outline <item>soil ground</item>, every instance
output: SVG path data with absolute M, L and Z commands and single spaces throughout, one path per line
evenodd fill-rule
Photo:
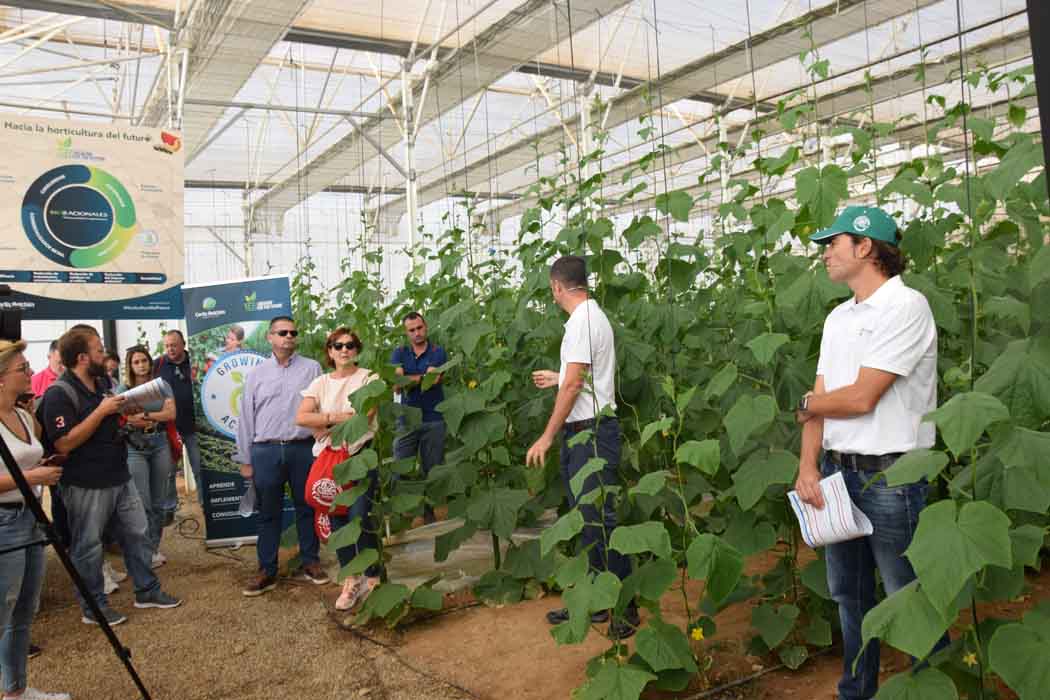
M 608 647 L 605 638 L 593 632 L 584 644 L 559 648 L 551 637 L 543 613 L 561 604 L 555 596 L 496 609 L 470 604 L 469 593 L 449 597 L 454 610 L 395 632 L 373 627 L 357 633 L 343 629 L 333 607 L 339 588 L 283 579 L 276 591 L 258 598 L 243 598 L 239 589 L 255 569 L 255 549 L 205 551 L 198 507 L 194 504 L 180 511 L 181 527 L 167 530 L 162 547 L 170 562 L 157 571 L 166 590 L 185 599 L 185 605 L 173 610 L 135 610 L 129 580 L 111 598 L 112 605 L 130 618 L 115 629 L 122 643 L 133 651 L 132 660 L 153 698 L 179 700 L 245 700 L 307 697 L 311 700 L 453 698 L 516 700 L 566 698 L 584 680 L 586 661 Z M 82 625 L 69 580 L 51 551 L 41 610 L 33 626 L 33 638 L 45 652 L 29 662 L 29 681 L 34 687 L 71 692 L 75 698 L 130 699 L 140 697 L 99 628 Z M 718 698 L 833 700 L 842 660 L 835 651 L 809 659 L 798 672 L 778 670 L 712 697 Z M 751 605 L 741 602 L 717 616 L 718 635 L 706 648 L 713 657 L 712 682 L 718 684 L 751 675 L 776 662 L 746 655 Z M 1026 601 L 997 606 L 994 612 L 1002 617 L 1019 617 L 1022 609 L 1050 596 L 1050 573 L 1030 577 Z M 884 654 L 884 668 L 889 674 L 907 666 L 903 654 Z M 671 620 L 680 616 L 680 597 L 665 600 L 664 613 Z

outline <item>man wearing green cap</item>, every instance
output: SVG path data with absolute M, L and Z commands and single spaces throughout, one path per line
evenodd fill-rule
M 904 285 L 899 275 L 905 266 L 897 225 L 890 215 L 876 207 L 848 206 L 830 227 L 809 237 L 824 247 L 823 258 L 830 280 L 847 284 L 855 295 L 835 308 L 825 320 L 814 389 L 800 399 L 796 415 L 803 428 L 797 491 L 802 501 L 823 509 L 820 479 L 841 471 L 852 501 L 872 520 L 873 535 L 825 547 L 829 589 L 838 606 L 844 641 L 844 672 L 838 686 L 839 700 L 869 700 L 878 690 L 879 648 L 877 641 L 867 645 L 853 669 L 862 648 L 861 624 L 865 614 L 876 605 L 875 568 L 879 571 L 888 596 L 916 579 L 914 569 L 903 555 L 910 543 L 928 492 L 925 480 L 903 487 L 889 488 L 880 474 L 908 451 L 934 446 L 935 427 L 921 418 L 936 407 L 937 371 L 937 331 L 928 302 L 921 293 Z M 935 650 L 949 643 L 946 635 L 936 645 Z

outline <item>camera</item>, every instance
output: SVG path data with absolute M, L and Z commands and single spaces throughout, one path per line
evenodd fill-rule
M 117 441 L 122 441 L 129 447 L 138 451 L 148 451 L 150 446 L 139 433 L 128 425 L 123 425 L 118 428 L 117 435 Z

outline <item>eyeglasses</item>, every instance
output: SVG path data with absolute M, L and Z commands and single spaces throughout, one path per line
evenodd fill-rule
M 356 349 L 360 346 L 353 342 L 344 343 L 340 342 L 335 342 L 330 345 L 333 350 L 340 351 L 344 349 L 344 348 L 348 350 L 352 349 Z
M 290 336 L 294 338 L 298 336 L 298 331 L 296 330 L 281 329 L 273 332 L 280 337 Z
M 15 373 L 25 373 L 31 371 L 31 365 L 27 362 L 19 366 L 11 368 L 8 372 Z

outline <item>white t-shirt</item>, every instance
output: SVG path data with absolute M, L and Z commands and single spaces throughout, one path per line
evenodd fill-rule
M 936 409 L 937 393 L 937 332 L 933 316 L 926 298 L 919 292 L 905 286 L 898 275 L 884 282 L 868 299 L 858 304 L 855 297 L 837 306 L 828 316 L 824 325 L 817 374 L 823 376 L 826 391 L 830 391 L 855 383 L 861 366 L 890 372 L 898 376 L 870 413 L 845 419 L 824 418 L 823 448 L 847 453 L 877 455 L 933 447 L 935 440 L 935 425 L 922 421 L 922 416 Z
M 615 411 L 615 375 L 616 361 L 613 331 L 607 317 L 594 299 L 588 299 L 576 307 L 565 324 L 565 330 L 560 351 L 559 388 L 564 382 L 568 363 L 582 363 L 590 366 L 590 375 L 565 422 L 572 422 L 594 418 L 606 405 Z
M 28 433 L 30 442 L 26 444 L 21 437 L 17 436 L 4 424 L 0 421 L 0 431 L 14 458 L 20 469 L 25 472 L 34 468 L 43 456 L 43 448 L 33 431 L 33 421 L 30 415 L 24 410 L 17 408 L 15 409 Z M 22 493 L 17 488 L 0 493 L 0 503 L 23 503 Z M 0 474 L 9 476 L 9 471 L 0 459 Z M 34 488 L 38 499 L 41 495 L 42 487 L 38 486 Z
M 363 368 L 358 368 L 356 372 L 350 376 L 339 379 L 330 374 L 325 374 L 317 377 L 301 393 L 304 398 L 313 398 L 317 401 L 319 413 L 327 413 L 346 412 L 354 415 L 355 411 L 348 398 L 352 393 L 366 384 L 378 379 L 377 375 Z M 314 430 L 315 441 L 313 451 L 314 456 L 319 455 L 331 442 L 329 435 L 323 430 Z M 350 454 L 355 454 L 366 442 L 374 437 L 375 420 L 371 430 L 351 445 L 344 445 Z

